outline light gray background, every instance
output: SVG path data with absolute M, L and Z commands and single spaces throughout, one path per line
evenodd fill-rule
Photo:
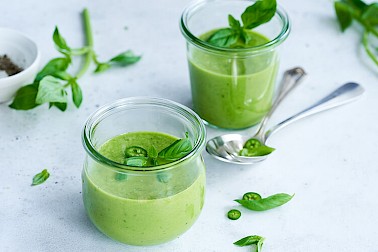
M 275 122 L 308 105 L 346 81 L 357 81 L 365 87 L 367 93 L 357 102 L 302 121 L 273 136 L 270 143 L 278 149 L 267 161 L 255 166 L 237 166 L 216 161 L 204 152 L 207 169 L 207 187 L 206 202 L 201 216 L 191 229 L 174 241 L 159 246 L 147 247 L 132 247 L 113 241 L 97 231 L 85 215 L 81 197 L 81 172 L 84 155 L 80 137 L 82 127 L 87 117 L 100 106 L 120 98 L 143 95 L 167 98 L 190 106 L 191 99 L 184 40 L 179 31 L 178 22 L 181 13 L 188 1 L 161 0 L 61 1 L 44 1 L 0 0 L 0 26 L 16 29 L 27 34 L 37 42 L 42 51 L 42 64 L 57 55 L 51 39 L 54 26 L 58 25 L 62 34 L 74 48 L 83 44 L 81 10 L 87 6 L 91 14 L 96 53 L 104 60 L 126 49 L 131 49 L 144 57 L 138 64 L 124 69 L 116 69 L 100 75 L 87 74 L 80 81 L 84 94 L 83 106 L 78 110 L 71 105 L 65 113 L 44 106 L 25 112 L 11 110 L 4 104 L 0 105 L 0 251 L 202 251 L 251 251 L 247 248 L 237 248 L 231 243 L 252 233 L 266 237 L 263 251 L 287 252 L 306 251 L 378 251 L 377 211 L 378 149 L 377 118 L 378 98 L 378 70 L 369 63 L 359 45 L 358 25 L 342 34 L 335 19 L 332 0 L 283 0 L 279 2 L 288 12 L 292 22 L 292 31 L 283 48 L 280 71 L 296 66 L 303 66 L 309 74 L 306 80 L 286 101 L 273 118 Z M 258 213 L 243 210 L 242 218 L 237 221 L 229 221 L 224 215 L 230 208 L 239 207 L 232 201 L 247 191 L 256 191 L 265 196 L 280 192 L 295 193 L 293 200 L 285 206 L 270 211 Z M 51 176 L 42 186 L 30 187 L 32 176 L 45 168 L 50 171 Z M 208 129 L 208 138 L 221 134 L 220 130 Z

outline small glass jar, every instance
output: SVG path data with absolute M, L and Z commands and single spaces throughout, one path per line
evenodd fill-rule
M 87 153 L 82 174 L 83 199 L 86 212 L 90 219 L 99 230 L 111 238 L 130 245 L 152 245 L 167 242 L 179 236 L 192 226 L 201 212 L 204 203 L 205 183 L 205 166 L 201 153 L 204 147 L 206 136 L 205 127 L 201 120 L 194 112 L 182 105 L 168 100 L 156 98 L 140 98 L 136 97 L 119 100 L 98 110 L 90 116 L 85 125 L 82 136 L 83 145 Z M 131 132 L 159 132 L 180 138 L 184 138 L 187 133 L 193 147 L 190 153 L 178 160 L 167 164 L 150 167 L 135 167 L 111 160 L 100 153 L 101 146 L 108 141 L 125 133 Z
M 187 56 L 188 60 L 193 104 L 194 109 L 205 122 L 216 127 L 231 129 L 240 129 L 252 126 L 260 122 L 262 118 L 270 109 L 276 90 L 276 78 L 279 65 L 278 47 L 287 37 L 289 33 L 289 23 L 288 16 L 282 8 L 278 7 L 275 15 L 270 21 L 253 29 L 252 36 L 266 42 L 260 45 L 243 48 L 225 48 L 212 45 L 204 41 L 204 37 L 212 31 L 222 28 L 229 27 L 228 20 L 229 13 L 239 20 L 246 7 L 252 5 L 254 1 L 244 0 L 204 0 L 189 5 L 184 11 L 181 18 L 180 27 L 187 42 Z

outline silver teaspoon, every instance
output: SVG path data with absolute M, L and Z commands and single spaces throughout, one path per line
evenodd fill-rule
M 356 100 L 358 98 L 364 93 L 364 89 L 357 83 L 350 82 L 343 85 L 331 93 L 309 107 L 286 119 L 274 126 L 265 133 L 258 132 L 253 138 L 256 138 L 264 144 L 270 136 L 286 126 L 298 120 L 318 113 L 329 109 L 337 107 Z M 247 157 L 237 155 L 243 147 L 244 143 L 252 137 L 238 134 L 227 134 L 210 139 L 207 143 L 206 148 L 207 152 L 214 157 L 222 161 L 237 164 L 252 164 L 260 162 L 266 159 L 270 155 Z

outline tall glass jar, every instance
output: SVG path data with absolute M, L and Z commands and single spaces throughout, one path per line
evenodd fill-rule
M 253 29 L 252 38 L 262 41 L 260 45 L 238 48 L 225 48 L 212 45 L 205 41 L 209 33 L 221 28 L 229 27 L 228 20 L 229 13 L 238 19 L 246 8 L 254 3 L 254 1 L 244 0 L 204 0 L 189 5 L 183 12 L 180 24 L 181 30 L 187 42 L 187 56 L 188 60 L 193 104 L 194 109 L 205 122 L 216 127 L 231 129 L 239 129 L 249 127 L 258 123 L 269 110 L 276 90 L 276 77 L 279 64 L 278 46 L 286 39 L 289 33 L 289 23 L 288 16 L 282 8 L 278 7 L 275 15 L 270 21 Z
M 83 199 L 86 212 L 90 219 L 99 230 L 108 236 L 121 242 L 133 245 L 150 245 L 163 243 L 175 238 L 189 229 L 196 220 L 200 213 L 204 203 L 205 183 L 205 166 L 201 154 L 205 144 L 206 135 L 204 125 L 201 120 L 194 112 L 182 105 L 168 100 L 155 98 L 129 98 L 117 101 L 101 108 L 89 117 L 85 125 L 82 135 L 83 145 L 87 153 L 82 174 Z M 126 133 L 151 132 L 153 137 L 149 141 L 154 141 L 153 133 L 164 134 L 178 138 L 184 138 L 186 131 L 193 147 L 190 153 L 178 160 L 167 164 L 149 167 L 140 167 L 128 166 L 110 159 L 102 152 L 102 146 L 112 140 Z M 116 148 L 121 148 L 121 154 L 125 148 L 123 140 L 119 140 L 118 146 L 112 146 L 116 152 Z

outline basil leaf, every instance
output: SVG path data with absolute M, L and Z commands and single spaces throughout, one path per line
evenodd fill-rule
M 342 31 L 345 31 L 352 23 L 353 18 L 349 6 L 343 2 L 335 2 L 334 4 L 336 15 Z
M 44 182 L 48 179 L 50 175 L 48 171 L 46 170 L 48 169 L 44 169 L 43 171 L 39 173 L 34 176 L 32 182 L 32 186 L 38 185 L 43 183 Z
M 213 45 L 221 47 L 229 47 L 233 45 L 238 41 L 240 34 L 241 33 L 237 30 L 230 28 L 224 28 L 215 32 L 207 41 L 208 42 Z
M 71 51 L 70 47 L 67 44 L 65 40 L 61 35 L 59 32 L 58 27 L 55 27 L 55 29 L 53 35 L 53 40 L 56 46 L 59 51 L 67 52 Z
M 80 87 L 76 81 L 74 80 L 70 81 L 70 82 L 72 94 L 72 98 L 74 103 L 77 108 L 79 108 L 82 102 L 82 92 Z
M 239 203 L 244 207 L 251 210 L 256 211 L 263 211 L 275 208 L 280 206 L 286 203 L 291 200 L 294 196 L 295 195 L 289 195 L 284 193 L 280 193 L 258 200 L 234 200 Z
M 177 140 L 173 143 L 158 153 L 158 157 L 167 160 L 175 161 L 187 155 L 192 150 L 192 146 L 190 141 L 187 136 L 186 138 Z
M 158 156 L 158 154 L 156 149 L 153 145 L 149 148 L 148 155 L 149 157 L 153 158 L 157 158 Z
M 229 26 L 234 29 L 240 29 L 241 27 L 240 22 L 233 17 L 232 15 L 228 15 L 228 18 Z
M 35 81 L 39 81 L 43 79 L 44 77 L 48 75 L 52 75 L 57 72 L 60 71 L 65 71 L 68 67 L 70 63 L 70 59 L 68 58 L 55 58 L 51 60 L 45 65 L 45 66 L 37 75 L 35 79 Z
M 137 56 L 130 50 L 127 51 L 120 54 L 119 54 L 111 59 L 110 60 L 109 62 L 117 64 L 123 66 L 125 66 L 133 64 L 137 62 L 141 59 L 141 56 Z
M 138 156 L 134 157 L 132 157 L 126 158 L 124 164 L 131 166 L 142 167 L 147 165 L 148 161 L 148 157 Z
M 255 235 L 251 236 L 248 236 L 241 239 L 233 243 L 234 245 L 241 246 L 247 246 L 257 244 L 260 240 L 264 239 L 263 237 Z
M 363 20 L 373 26 L 378 25 L 378 3 L 372 3 L 366 8 L 361 17 Z
M 255 28 L 256 27 L 271 20 L 271 18 L 275 15 L 276 9 L 277 3 L 276 5 L 276 0 L 258 0 L 252 5 L 247 8 L 246 9 L 241 16 L 244 28 L 249 29 Z
M 341 0 L 344 2 L 354 8 L 362 12 L 367 6 L 368 5 L 364 2 L 360 0 Z
M 67 103 L 51 102 L 49 104 L 49 108 L 54 107 L 58 108 L 60 111 L 64 112 L 67 108 Z
M 56 78 L 51 76 L 45 76 L 40 82 L 37 95 L 36 100 L 35 100 L 37 104 L 42 104 L 48 102 L 55 102 L 66 103 L 67 101 L 67 94 L 64 88 L 59 79 Z
M 9 107 L 18 110 L 27 110 L 32 109 L 40 105 L 35 102 L 35 101 L 38 91 L 38 85 L 37 83 L 33 83 L 22 87 L 17 91 L 15 97 Z

